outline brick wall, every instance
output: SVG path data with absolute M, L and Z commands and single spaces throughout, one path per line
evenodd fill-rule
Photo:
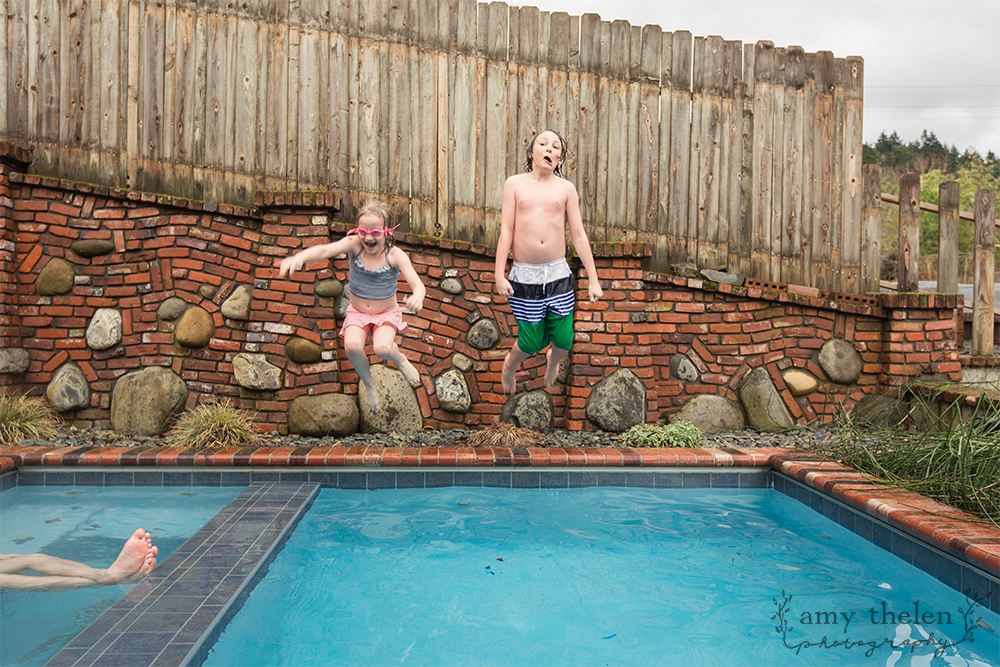
M 188 408 L 222 395 L 256 412 L 262 429 L 284 431 L 288 403 L 298 395 L 357 391 L 358 379 L 339 344 L 332 301 L 314 295 L 315 281 L 330 277 L 346 279 L 346 261 L 317 262 L 288 280 L 277 279 L 277 260 L 303 247 L 341 237 L 349 225 L 339 219 L 341 192 L 258 193 L 256 208 L 248 209 L 42 178 L 25 173 L 23 161 L 7 160 L 0 175 L 0 210 L 3 214 L 0 259 L 3 283 L 2 342 L 5 347 L 25 347 L 32 361 L 26 374 L 0 376 L 6 390 L 43 395 L 54 371 L 69 359 L 79 364 L 91 383 L 91 407 L 64 416 L 82 426 L 107 422 L 113 385 L 121 375 L 144 366 L 169 366 L 184 378 L 190 390 Z M 567 385 L 552 390 L 557 426 L 574 430 L 593 428 L 585 418 L 586 400 L 595 384 L 619 367 L 633 371 L 647 386 L 647 421 L 652 422 L 698 393 L 712 393 L 735 399 L 740 382 L 752 368 L 765 365 L 795 419 L 802 423 L 851 409 L 860 398 L 925 373 L 960 379 L 954 315 L 956 296 L 917 294 L 867 297 L 822 293 L 814 289 L 748 280 L 742 287 L 650 273 L 642 267 L 652 248 L 641 243 L 595 244 L 595 259 L 606 297 L 596 305 L 587 303 L 586 279 L 579 279 L 576 333 Z M 497 422 L 505 399 L 500 388 L 500 366 L 517 330 L 505 298 L 495 296 L 492 249 L 437 238 L 396 234 L 428 289 L 424 308 L 398 340 L 423 377 L 417 393 L 426 426 L 475 426 Z M 173 343 L 173 323 L 157 319 L 157 307 L 174 295 L 206 309 L 215 319 L 216 333 L 206 348 L 192 350 Z M 440 409 L 431 379 L 449 368 L 455 351 L 474 361 L 474 371 L 465 375 L 473 398 L 473 411 L 460 416 Z M 833 336 L 852 343 L 866 364 L 860 381 L 848 387 L 828 381 L 816 361 L 820 346 Z M 233 382 L 232 359 L 239 352 L 259 352 L 285 371 L 284 388 L 274 392 L 249 391 Z M 107 351 L 90 350 L 85 339 L 86 328 L 96 309 L 119 308 L 123 317 L 123 342 Z M 39 297 L 34 280 L 53 256 L 73 263 L 77 277 L 71 294 Z M 504 341 L 494 350 L 479 351 L 466 344 L 466 333 L 477 316 L 496 320 Z M 219 308 L 239 284 L 253 286 L 250 322 L 226 320 Z M 302 367 L 285 358 L 284 345 L 294 335 L 319 343 L 325 352 L 320 362 Z M 789 367 L 809 371 L 821 381 L 820 389 L 807 397 L 793 398 L 780 376 Z M 74 254 L 69 246 L 82 237 L 113 240 L 115 253 L 87 260 Z M 674 354 L 686 354 L 702 375 L 699 384 L 685 383 L 670 377 L 669 360 Z M 544 358 L 539 354 L 521 365 L 529 389 L 541 388 Z M 461 280 L 465 293 L 452 297 L 438 287 L 445 276 Z

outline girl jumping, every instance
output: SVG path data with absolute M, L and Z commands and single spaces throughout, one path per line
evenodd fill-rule
M 392 232 L 399 225 L 391 226 L 393 215 L 391 209 L 382 202 L 370 202 L 361 209 L 357 219 L 357 227 L 349 231 L 346 237 L 338 241 L 311 247 L 283 259 L 280 264 L 279 278 L 290 276 L 307 262 L 329 258 L 344 253 L 348 254 L 350 302 L 340 332 L 347 356 L 363 384 L 363 399 L 372 412 L 379 412 L 378 396 L 365 349 L 367 338 L 371 333 L 374 352 L 379 358 L 393 362 L 411 386 L 416 387 L 420 384 L 419 373 L 396 345 L 395 335 L 408 327 L 402 317 L 403 311 L 397 302 L 397 283 L 401 274 L 413 292 L 406 298 L 405 311 L 416 315 L 421 309 L 426 290 L 405 252 L 393 244 Z

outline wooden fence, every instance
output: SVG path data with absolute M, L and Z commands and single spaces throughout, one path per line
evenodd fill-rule
M 384 198 L 405 215 L 410 231 L 491 245 L 496 241 L 503 181 L 521 169 L 527 140 L 539 129 L 557 129 L 569 142 L 567 177 L 576 184 L 591 240 L 630 240 L 654 243 L 653 270 L 681 261 L 750 274 L 756 278 L 855 293 L 878 266 L 862 262 L 871 233 L 862 229 L 861 180 L 863 60 L 759 42 L 755 45 L 616 21 L 464 0 L 332 0 L 328 2 L 185 0 L 0 0 L 0 79 L 7 94 L 0 100 L 0 137 L 34 150 L 34 173 L 211 201 L 251 205 L 254 190 L 344 189 L 352 206 L 369 197 Z
M 879 220 L 882 202 L 898 206 L 897 280 L 893 288 L 902 292 L 919 292 L 920 234 L 920 210 L 938 214 L 938 243 L 937 292 L 952 294 L 958 292 L 959 260 L 959 227 L 961 220 L 974 223 L 972 255 L 973 259 L 972 330 L 971 347 L 975 354 L 994 355 L 996 321 L 1000 321 L 1000 310 L 995 302 L 997 236 L 1000 220 L 996 216 L 996 192 L 984 189 L 976 192 L 974 211 L 960 211 L 960 187 L 954 180 L 939 185 L 939 205 L 921 202 L 920 176 L 911 172 L 901 177 L 898 196 L 882 193 L 881 167 L 867 164 L 864 169 L 865 195 L 863 215 L 867 220 Z M 877 277 L 864 285 L 866 291 L 879 291 L 880 282 Z M 878 260 L 878 243 L 872 243 L 876 247 L 869 261 Z M 964 312 L 958 316 L 964 321 Z

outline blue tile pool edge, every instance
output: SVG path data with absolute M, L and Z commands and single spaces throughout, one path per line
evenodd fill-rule
M 1000 579 L 970 563 L 965 562 L 896 528 L 882 519 L 861 512 L 836 498 L 774 470 L 771 480 L 773 489 L 794 499 L 811 509 L 933 577 L 958 592 L 974 596 L 983 607 L 1000 614 Z

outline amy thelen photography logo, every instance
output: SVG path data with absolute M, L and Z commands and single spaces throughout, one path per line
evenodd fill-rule
M 934 658 L 940 658 L 959 644 L 975 642 L 974 634 L 979 630 L 994 631 L 981 617 L 973 617 L 977 608 L 982 607 L 981 598 L 972 596 L 966 591 L 967 606 L 958 608 L 957 614 L 942 610 L 935 610 L 918 600 L 904 610 L 894 610 L 884 602 L 865 610 L 803 610 L 797 616 L 792 610 L 793 595 L 782 590 L 781 596 L 771 599 L 778 609 L 770 619 L 776 622 L 775 629 L 781 637 L 784 647 L 798 654 L 805 649 L 823 649 L 860 650 L 869 658 L 880 648 L 909 649 L 911 653 L 922 647 L 932 647 Z M 894 638 L 897 626 L 910 623 L 932 628 L 923 638 Z M 842 636 L 823 634 L 821 638 L 796 641 L 797 637 L 789 637 L 798 629 L 806 633 L 817 626 L 827 629 L 836 628 Z M 876 627 L 876 639 L 851 639 L 849 633 L 852 623 L 856 629 L 865 624 Z M 960 623 L 964 630 L 959 640 L 950 640 L 942 631 Z M 878 638 L 878 627 L 885 627 L 885 635 Z M 798 628 L 788 619 L 797 619 Z M 870 634 L 861 631 L 862 636 Z

